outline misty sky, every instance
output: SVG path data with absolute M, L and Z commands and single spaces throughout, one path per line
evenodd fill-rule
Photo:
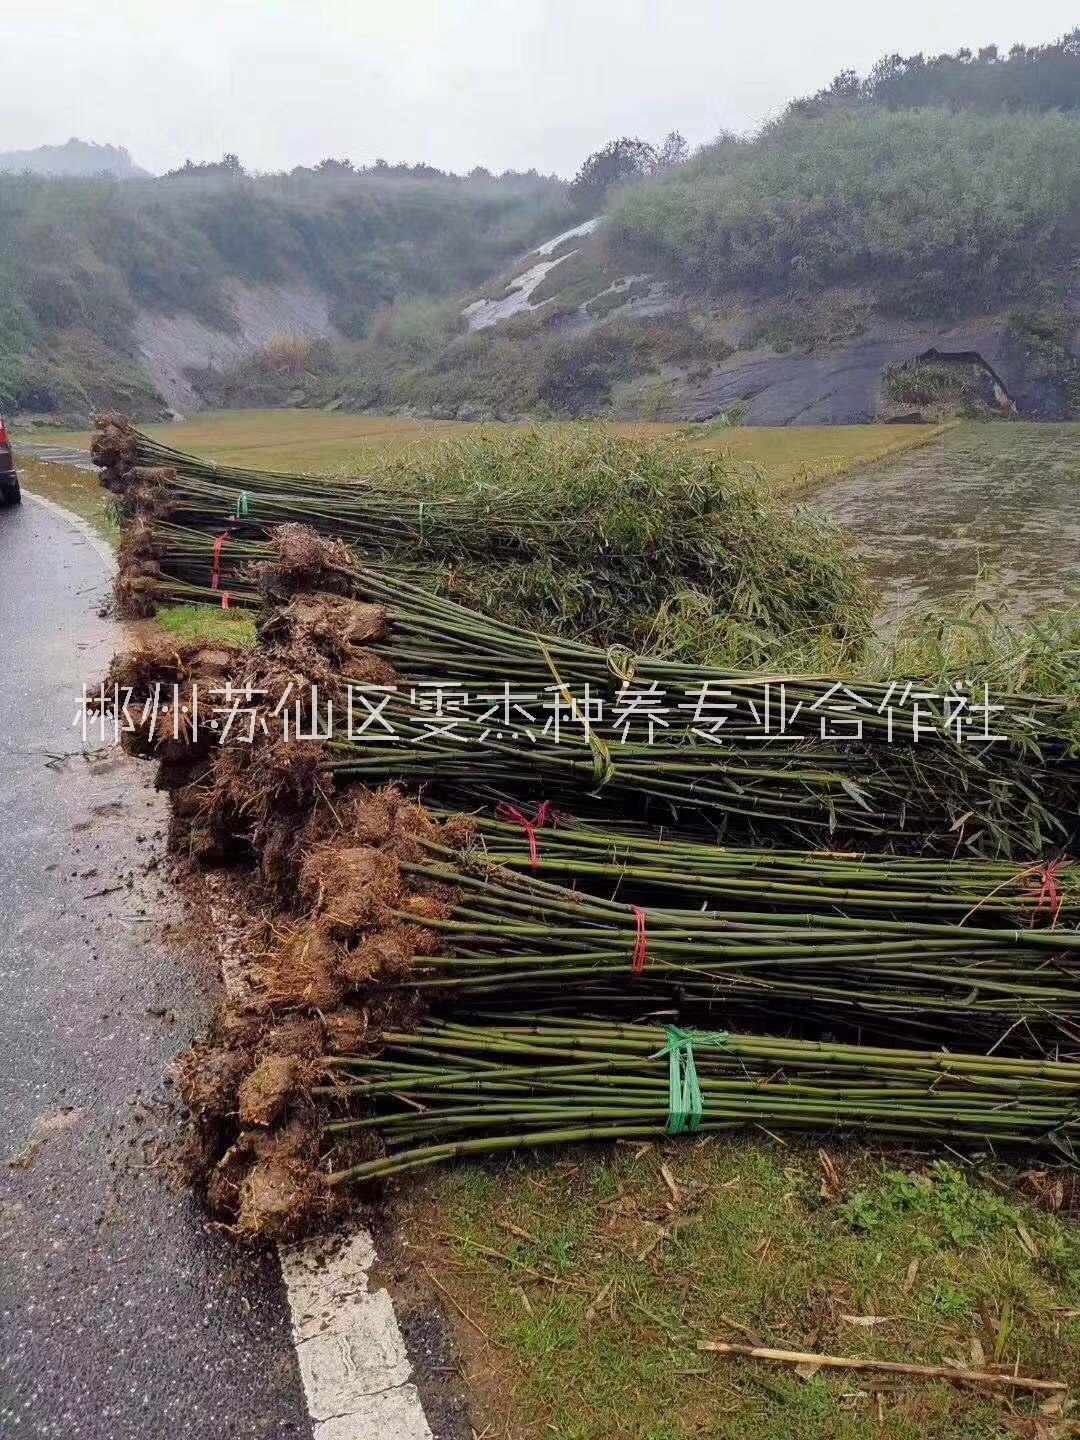
M 127 145 L 136 161 L 155 171 L 236 150 L 249 169 L 280 169 L 332 155 L 363 162 L 423 159 L 444 168 L 537 169 L 571 175 L 584 155 L 618 133 L 653 139 L 676 127 L 695 145 L 725 127 L 744 131 L 774 113 L 791 97 L 818 89 L 843 67 L 864 71 L 883 53 L 1053 40 L 1077 23 L 1077 0 L 909 0 L 889 7 L 866 0 L 777 0 L 738 5 L 706 0 L 249 0 L 0 0 L 3 107 L 0 150 L 80 138 Z

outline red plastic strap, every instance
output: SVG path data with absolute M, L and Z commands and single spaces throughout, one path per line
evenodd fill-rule
M 646 910 L 636 905 L 631 906 L 635 915 L 637 929 L 631 967 L 632 973 L 639 974 L 644 971 L 647 959 Z
M 1057 885 L 1057 877 L 1064 862 L 1064 857 L 1060 857 L 1037 868 L 1033 878 L 1028 887 L 1029 892 L 1037 897 L 1037 902 L 1029 920 L 1029 928 L 1034 928 L 1037 917 L 1046 909 L 1050 915 L 1050 929 L 1056 926 L 1064 898 Z
M 539 870 L 539 852 L 536 832 L 548 822 L 550 814 L 550 803 L 544 800 L 537 809 L 535 817 L 531 822 L 518 808 L 501 801 L 495 810 L 496 818 L 502 820 L 511 820 L 521 825 L 525 832 L 529 848 L 531 870 Z
M 229 591 L 222 591 L 221 608 L 224 610 L 228 610 L 231 606 Z
M 224 541 L 228 538 L 228 531 L 224 531 L 215 538 L 213 550 L 213 564 L 211 582 L 211 588 L 215 590 L 219 589 L 220 579 L 221 552 Z

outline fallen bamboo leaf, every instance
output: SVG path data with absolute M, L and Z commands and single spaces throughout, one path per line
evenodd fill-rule
M 597 1312 L 609 1295 L 615 1282 L 612 1278 L 600 1290 L 585 1312 L 585 1323 L 590 1325 L 595 1318 Z
M 525 1240 L 534 1245 L 539 1245 L 540 1241 L 532 1234 L 513 1222 L 501 1218 L 497 1218 L 496 1223 L 499 1227 L 516 1236 Z
M 1022 1246 L 1031 1259 L 1038 1260 L 1040 1252 L 1036 1243 L 1033 1238 L 1024 1226 L 1018 1220 L 1015 1227 Z
M 721 1322 L 743 1336 L 751 1346 L 762 1347 L 765 1343 L 755 1331 L 725 1315 L 717 1316 Z
M 968 1369 L 960 1366 L 914 1364 L 784 1350 L 719 1341 L 698 1341 L 698 1351 L 733 1355 L 795 1365 L 809 1364 L 838 1369 L 870 1370 L 928 1378 L 946 1379 L 958 1382 L 998 1385 L 1036 1391 L 1067 1392 L 1067 1385 L 1060 1381 Z
M 662 1241 L 668 1237 L 668 1231 L 663 1227 L 654 1225 L 654 1232 L 637 1253 L 635 1258 L 640 1262 L 653 1252 Z
M 795 1365 L 795 1371 L 801 1379 L 808 1381 L 812 1379 L 821 1370 L 821 1364 L 815 1361 L 813 1362 L 805 1362 Z
M 770 1235 L 764 1238 L 755 1249 L 752 1253 L 759 1264 L 765 1260 L 770 1252 L 774 1242 L 774 1237 Z
M 840 1318 L 848 1323 L 863 1327 L 871 1327 L 886 1322 L 890 1317 L 875 1315 L 855 1315 L 841 1314 Z
M 672 1197 L 673 1202 L 677 1204 L 681 1203 L 682 1197 L 682 1193 L 670 1170 L 666 1164 L 662 1162 L 659 1167 L 661 1175 Z
M 908 1294 L 912 1289 L 919 1269 L 920 1261 L 916 1258 L 911 1261 L 907 1269 L 902 1286 L 903 1293 Z
M 835 1164 L 825 1149 L 818 1149 L 818 1157 L 824 1176 L 821 1193 L 828 1198 L 837 1199 L 842 1193 L 842 1185 Z

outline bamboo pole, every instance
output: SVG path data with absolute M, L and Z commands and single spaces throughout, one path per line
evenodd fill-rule
M 826 1368 L 871 1371 L 936 1379 L 944 1379 L 959 1383 L 983 1384 L 1041 1392 L 1061 1393 L 1069 1389 L 1065 1382 L 1027 1377 L 1021 1375 L 969 1369 L 946 1365 L 929 1365 L 830 1355 L 814 1352 L 800 1352 L 731 1342 L 698 1341 L 697 1349 L 702 1352 L 733 1355 L 794 1365 L 811 1365 Z

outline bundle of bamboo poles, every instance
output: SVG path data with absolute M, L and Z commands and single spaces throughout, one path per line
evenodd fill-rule
M 125 469 L 168 472 L 166 496 L 169 516 L 181 527 L 215 534 L 228 525 L 238 537 L 264 537 L 272 529 L 287 523 L 303 523 L 323 533 L 357 541 L 367 554 L 417 543 L 435 527 L 459 536 L 463 542 L 476 535 L 477 511 L 458 496 L 445 498 L 408 492 L 371 475 L 345 478 L 273 471 L 218 464 L 160 443 L 111 416 L 106 424 L 122 424 L 126 442 Z M 487 538 L 494 543 L 501 532 L 516 533 L 522 524 L 519 497 L 513 494 L 486 493 L 482 497 Z M 100 455 L 97 462 L 107 469 L 112 456 Z
M 569 1005 L 600 1011 L 625 1003 L 678 1005 L 696 1014 L 717 1008 L 768 1011 L 775 1021 L 808 1018 L 890 1026 L 939 1035 L 962 1031 L 994 1039 L 1016 1024 L 1044 1034 L 1080 1021 L 1080 930 L 1016 926 L 998 912 L 960 922 L 932 915 L 915 887 L 897 884 L 884 865 L 874 897 L 888 896 L 889 912 L 862 913 L 858 896 L 851 906 L 809 883 L 783 907 L 761 899 L 752 910 L 743 894 L 723 908 L 695 908 L 694 876 L 685 851 L 680 862 L 687 873 L 686 909 L 607 898 L 494 867 L 472 873 L 446 853 L 419 860 L 399 859 L 402 873 L 414 883 L 454 887 L 457 898 L 451 915 L 417 915 L 409 922 L 435 934 L 439 953 L 416 955 L 405 983 L 442 1007 L 483 1004 Z M 426 850 L 440 851 L 438 842 L 423 841 Z
M 446 1160 L 522 1148 L 601 1140 L 639 1140 L 756 1126 L 768 1131 L 831 1128 L 895 1138 L 940 1139 L 970 1144 L 1042 1146 L 1072 1155 L 1080 1133 L 1080 1064 L 1057 1061 L 848 1045 L 585 1019 L 522 1016 L 479 1024 L 431 1022 L 411 1031 L 387 1031 L 378 1055 L 333 1057 L 327 1064 L 333 1080 L 315 1093 L 354 1112 L 328 1123 L 329 1134 L 343 1141 L 376 1130 L 386 1153 L 331 1172 L 332 1186 L 382 1178 Z
M 469 818 L 475 846 L 487 861 L 510 870 L 525 871 L 594 892 L 616 894 L 625 899 L 659 896 L 684 908 L 740 903 L 771 910 L 800 910 L 811 904 L 843 913 L 940 920 L 963 925 L 1003 924 L 1013 929 L 1036 925 L 1076 927 L 1080 922 L 1080 872 L 1076 863 L 1062 859 L 1019 867 L 1015 862 L 829 851 L 816 852 L 719 846 L 675 832 L 667 834 L 631 824 L 582 823 L 572 816 L 546 812 L 529 816 L 520 812 L 516 818 L 480 813 Z
M 1080 758 L 1074 733 L 1077 718 L 1068 704 L 1044 697 L 998 696 L 992 722 L 998 740 L 982 743 L 954 741 L 944 698 L 926 698 L 922 688 L 850 681 L 863 731 L 858 741 L 822 737 L 822 709 L 840 685 L 836 677 L 764 675 L 654 661 L 561 639 L 538 637 L 429 594 L 401 577 L 364 567 L 357 570 L 354 594 L 386 611 L 386 629 L 370 646 L 408 685 L 444 683 L 491 696 L 506 690 L 564 697 L 567 711 L 585 712 L 585 695 L 612 697 L 622 685 L 672 698 L 668 723 L 649 743 L 618 727 L 609 709 L 589 727 L 568 725 L 556 740 L 542 733 L 528 744 L 501 737 L 490 722 L 463 718 L 450 742 L 431 738 L 432 726 L 403 693 L 391 697 L 384 712 L 395 733 L 391 740 L 368 734 L 360 743 L 334 742 L 333 773 L 375 784 L 390 779 L 439 782 L 464 799 L 481 774 L 489 787 L 542 795 L 555 802 L 593 792 L 616 804 L 682 818 L 702 815 L 718 827 L 733 819 L 757 834 L 791 833 L 810 843 L 838 829 L 899 844 L 914 831 L 928 847 L 971 842 L 984 853 L 1042 853 L 1046 846 L 1070 841 L 1080 814 Z M 693 721 L 686 697 L 702 697 L 703 711 L 730 706 L 714 744 Z M 786 733 L 777 735 L 777 709 L 785 708 Z M 924 729 L 921 743 L 912 739 L 917 724 Z
M 337 701 L 345 688 L 384 693 L 380 725 L 326 743 L 315 779 L 369 785 L 402 780 L 468 807 L 494 799 L 616 818 L 617 831 L 588 823 L 538 830 L 539 817 L 477 818 L 468 855 L 422 832 L 392 860 L 413 890 L 357 907 L 378 916 L 350 933 L 341 908 L 310 913 L 266 966 L 294 964 L 299 978 L 267 1003 L 314 1011 L 303 965 L 329 967 L 326 995 L 400 1004 L 399 989 L 417 992 L 433 1013 L 472 1017 L 385 1031 L 373 1053 L 329 1057 L 315 1097 L 338 1105 L 328 1129 L 345 1144 L 376 1130 L 389 1154 L 340 1167 L 330 1184 L 377 1178 L 454 1156 L 579 1140 L 675 1135 L 737 1126 L 846 1128 L 880 1134 L 1071 1148 L 1080 1129 L 1080 1064 L 1011 1058 L 1013 1031 L 1047 1049 L 1078 1033 L 1080 986 L 1080 896 L 1070 864 L 1033 858 L 1065 850 L 1075 837 L 1080 801 L 1077 713 L 1064 700 L 998 695 L 988 725 L 1001 740 L 957 742 L 949 702 L 923 687 L 689 665 L 536 633 L 435 596 L 401 556 L 424 522 L 416 499 L 383 489 L 204 466 L 139 439 L 134 464 L 174 470 L 166 507 L 148 503 L 129 539 L 146 584 L 160 599 L 257 605 L 268 672 L 303 673 L 308 658 Z M 901 1035 L 926 1046 L 964 1035 L 1001 1051 L 984 1057 L 615 1022 L 657 1013 L 779 1030 Z M 293 520 L 361 541 L 364 564 L 339 545 L 322 568 L 333 596 L 300 595 L 269 580 Z M 519 737 L 466 707 L 441 728 L 414 695 L 428 686 L 524 705 L 543 696 L 565 724 Z M 616 723 L 609 702 L 629 690 L 665 700 L 667 720 L 647 741 Z M 831 846 L 829 853 L 722 849 L 700 838 L 731 826 L 757 838 Z M 866 857 L 861 847 L 956 850 L 1025 857 L 1011 864 Z M 839 689 L 862 729 L 837 740 L 824 734 L 823 708 Z M 484 517 L 511 535 L 521 519 L 496 496 Z M 699 831 L 658 838 L 643 827 L 658 817 Z M 449 530 L 472 519 L 451 507 L 434 519 Z M 696 694 L 708 715 L 688 718 Z M 860 852 L 835 853 L 849 835 Z M 213 790 L 213 763 L 197 782 Z M 419 1013 L 411 992 L 399 1013 Z
M 791 839 L 814 847 L 846 836 L 857 842 L 1034 857 L 1068 845 L 1080 819 L 1080 772 L 1075 709 L 1062 699 L 1022 695 L 997 695 L 986 721 L 995 741 L 955 740 L 946 698 L 925 688 L 816 675 L 772 675 L 659 661 L 561 638 L 539 636 L 430 593 L 399 570 L 352 562 L 342 572 L 342 583 L 356 600 L 380 607 L 384 623 L 366 645 L 399 679 L 379 724 L 355 744 L 340 736 L 331 744 L 329 768 L 340 781 L 433 783 L 451 803 L 475 804 L 480 795 L 541 796 L 572 810 L 588 797 L 666 822 L 738 829 L 761 840 Z M 215 550 L 211 537 L 169 526 L 158 527 L 171 573 L 146 582 L 169 601 L 206 601 L 226 590 L 232 603 L 261 600 L 258 572 L 274 559 L 279 541 L 233 541 L 217 547 L 218 590 L 182 578 Z M 500 734 L 500 727 L 479 719 L 476 697 L 531 696 L 541 723 L 560 704 L 566 724 L 522 739 Z M 435 734 L 409 693 L 439 685 L 474 696 L 448 740 Z M 648 742 L 639 728 L 619 728 L 611 703 L 621 689 L 652 695 L 666 706 L 666 721 Z M 859 739 L 821 737 L 831 695 L 862 724 Z M 604 700 L 605 716 L 580 724 L 590 696 Z M 365 683 L 346 673 L 340 684 Z
M 812 668 L 818 655 L 857 652 L 869 633 L 871 599 L 868 584 L 836 528 L 821 515 L 790 516 L 741 463 L 670 441 L 628 441 L 599 426 L 560 430 L 514 427 L 375 462 L 373 474 L 351 478 L 300 476 L 218 466 L 155 443 L 118 417 L 103 417 L 92 447 L 105 486 L 119 496 L 122 514 L 138 528 L 145 547 L 149 522 L 161 521 L 216 542 L 199 556 L 189 549 L 178 572 L 165 541 L 154 558 L 158 578 L 213 587 L 225 550 L 268 536 L 284 523 L 303 523 L 321 535 L 347 541 L 367 562 L 415 567 L 428 589 L 455 594 L 533 628 L 676 652 L 701 661 L 729 654 L 753 665 L 785 635 Z

